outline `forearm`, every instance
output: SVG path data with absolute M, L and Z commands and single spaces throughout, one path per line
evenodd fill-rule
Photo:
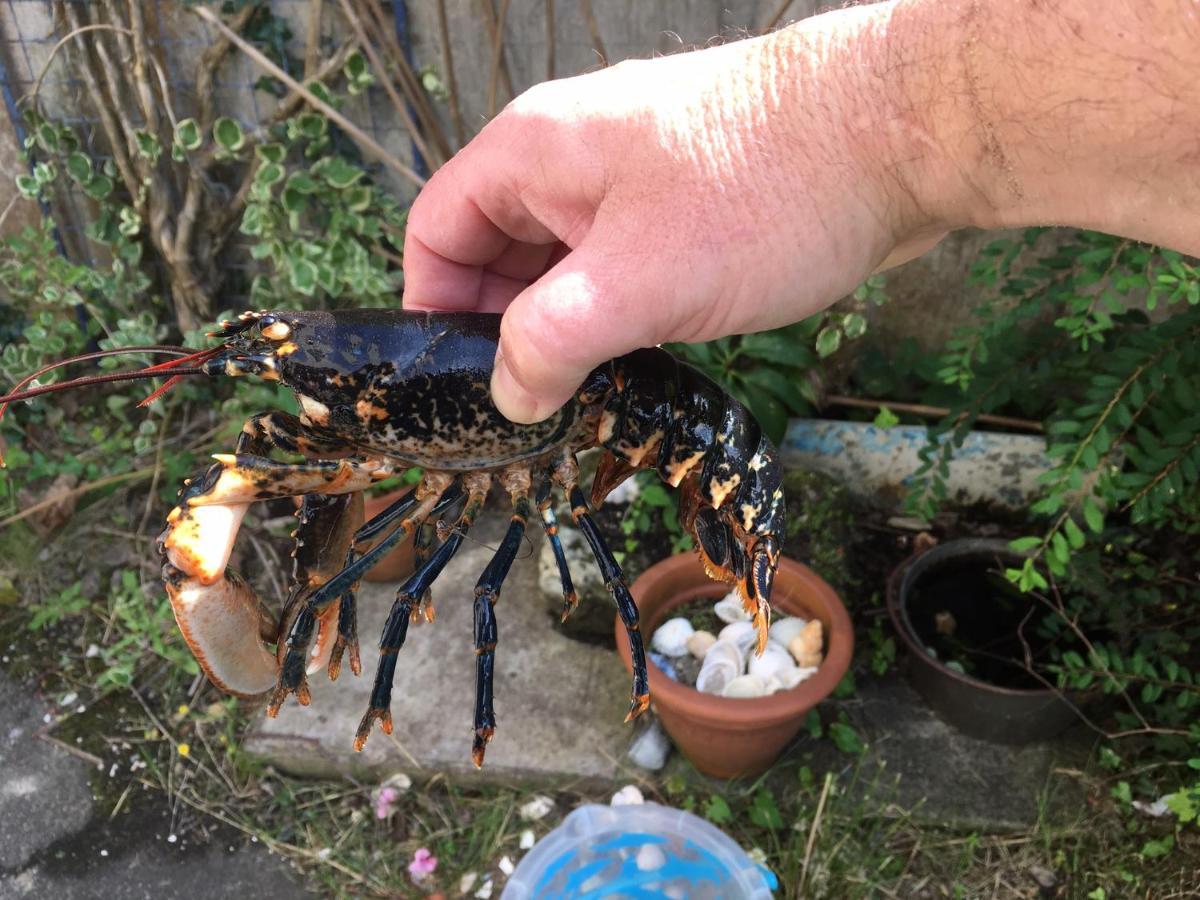
M 1200 254 L 1200 101 L 1195 80 L 1200 52 L 1200 6 L 1190 0 L 1154 0 L 1102 4 L 1081 0 L 1055 2 L 903 0 L 880 6 L 874 67 L 879 74 L 894 73 L 890 88 L 881 83 L 894 156 L 919 208 L 947 227 L 1064 224 L 1093 228 Z

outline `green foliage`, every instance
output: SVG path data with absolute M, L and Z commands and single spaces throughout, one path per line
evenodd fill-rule
M 732 811 L 727 801 L 720 795 L 714 794 L 709 797 L 704 806 L 704 814 L 707 819 L 715 824 L 719 825 L 729 822 L 732 817 Z
M 1048 613 L 1037 628 L 1050 649 L 1043 669 L 1064 689 L 1114 697 L 1111 732 L 1135 740 L 1117 766 L 1148 759 L 1186 759 L 1200 742 L 1200 620 L 1195 616 L 1200 590 L 1192 574 L 1200 529 L 1200 357 L 1194 352 L 1200 331 L 1200 272 L 1176 253 L 1096 233 L 1076 233 L 1046 252 L 1037 229 L 987 246 L 973 270 L 972 282 L 993 295 L 979 310 L 979 323 L 954 335 L 940 359 L 936 379 L 951 392 L 949 413 L 933 430 L 909 499 L 910 510 L 929 519 L 944 496 L 949 460 L 981 414 L 1002 408 L 1044 421 L 1051 469 L 1040 477 L 1041 493 L 1029 510 L 1042 527 L 1011 544 L 1026 559 L 1006 574 L 1022 591 L 1032 592 Z M 1134 796 L 1161 793 L 1165 784 L 1144 779 L 1135 785 L 1121 780 L 1114 795 L 1127 806 Z M 1170 852 L 1173 842 L 1155 837 L 1142 850 L 1147 859 Z M 1184 814 L 1191 812 L 1191 794 L 1183 787 L 1171 795 Z
M 0 357 L 0 376 L 10 385 L 50 362 L 82 352 L 93 342 L 101 348 L 162 342 L 167 335 L 165 303 L 151 292 L 152 281 L 143 269 L 142 223 L 131 204 L 114 194 L 110 162 L 98 162 L 85 154 L 77 132 L 30 111 L 26 116 L 30 132 L 25 148 L 35 161 L 37 186 L 32 199 L 49 201 L 61 191 L 81 190 L 94 200 L 93 216 L 83 230 L 96 263 L 77 263 L 61 250 L 54 221 L 47 217 L 0 242 L 0 331 L 5 341 Z M 146 413 L 134 411 L 129 392 L 113 391 L 102 397 L 76 397 L 79 408 L 69 417 L 60 404 L 36 404 L 17 410 L 5 423 L 23 420 L 28 427 L 51 430 L 64 452 L 54 454 L 57 465 L 39 451 L 24 455 L 20 438 L 14 435 L 9 461 L 16 467 L 28 462 L 48 476 L 66 471 L 87 479 L 132 469 L 134 456 L 152 451 L 159 422 L 173 399 Z M 58 370 L 41 376 L 40 383 L 50 383 L 63 376 Z M 114 368 L 115 360 L 102 360 L 101 368 Z M 146 152 L 154 152 L 150 142 L 143 142 Z M 10 476 L 0 471 L 0 482 Z
M 240 231 L 251 238 L 250 252 L 267 270 L 253 279 L 251 294 L 254 305 L 264 309 L 348 300 L 357 306 L 392 305 L 400 288 L 399 273 L 394 267 L 402 250 L 405 213 L 386 192 L 371 183 L 364 170 L 356 163 L 331 151 L 328 119 L 317 113 L 303 112 L 274 129 L 273 141 L 256 146 L 253 179 Z
M 818 403 L 818 387 L 822 361 L 832 355 L 848 341 L 856 340 L 866 332 L 867 320 L 858 309 L 866 300 L 878 304 L 884 301 L 882 276 L 874 276 L 854 293 L 852 312 L 824 311 L 792 325 L 766 332 L 722 338 L 702 344 L 670 344 L 669 350 L 702 370 L 749 408 L 773 442 L 780 442 L 786 430 L 788 417 L 809 415 Z
M 321 307 L 340 300 L 357 305 L 390 305 L 398 288 L 404 214 L 355 160 L 344 155 L 325 117 L 305 111 L 266 130 L 247 129 L 230 117 L 219 117 L 206 134 L 193 118 L 179 121 L 170 136 L 170 159 L 160 163 L 186 169 L 207 155 L 215 155 L 234 181 L 226 187 L 232 197 L 244 176 L 248 200 L 239 226 L 252 240 L 247 249 L 261 272 L 251 284 L 252 303 L 259 307 Z M 18 188 L 30 199 L 48 203 L 74 193 L 83 212 L 87 254 L 97 261 L 77 261 L 58 242 L 58 225 L 50 215 L 0 243 L 0 377 L 11 384 L 48 363 L 96 346 L 103 348 L 178 340 L 196 348 L 208 344 L 202 332 L 180 335 L 172 327 L 172 307 L 157 294 L 152 276 L 162 271 L 161 260 L 147 257 L 146 226 L 137 210 L 141 198 L 123 195 L 112 161 L 92 156 L 78 133 L 31 110 L 26 115 L 33 174 L 18 176 Z M 229 386 L 192 381 L 180 386 L 145 411 L 135 407 L 148 388 L 137 383 L 72 396 L 69 404 L 23 403 L 4 422 L 13 429 L 9 457 L 14 467 L 27 464 L 48 477 L 65 470 L 89 479 L 131 470 L 158 448 L 161 421 L 192 401 L 235 422 L 251 412 L 283 403 L 275 390 L 243 384 L 234 401 L 216 399 L 233 393 Z M 193 453 L 171 441 L 159 461 L 168 474 L 189 470 Z M 57 452 L 25 454 L 22 440 L 30 430 L 53 431 Z M 135 152 L 159 162 L 165 150 L 156 135 L 138 131 Z M 362 87 L 370 81 L 360 62 L 348 65 L 348 74 Z M 128 365 L 130 360 L 106 359 L 100 368 Z M 310 87 L 336 103 L 328 88 L 313 83 Z M 40 384 L 62 377 L 58 371 L 42 376 Z M 23 484 L 36 475 L 28 470 L 19 473 Z M 80 192 L 92 202 L 79 203 Z
M 870 668 L 875 675 L 880 676 L 886 673 L 895 662 L 897 648 L 894 636 L 884 634 L 882 620 L 877 619 L 868 630 L 867 634 L 871 652 L 870 659 Z
M 1082 233 L 1047 254 L 1032 259 L 1040 232 L 1031 229 L 1021 240 L 999 240 L 985 249 L 971 276 L 974 284 L 993 289 L 998 297 L 980 306 L 980 325 L 964 329 L 949 341 L 937 377 L 958 390 L 957 402 L 933 434 L 909 501 L 913 511 L 929 518 L 944 495 L 949 458 L 973 425 L 976 415 L 1009 404 L 1032 411 L 1047 422 L 1048 453 L 1056 465 L 1040 479 L 1046 489 L 1032 510 L 1052 522 L 1036 543 L 1022 545 L 1055 576 L 1062 576 L 1072 555 L 1104 532 L 1104 510 L 1128 514 L 1132 523 L 1159 526 L 1193 512 L 1200 475 L 1200 359 L 1190 350 L 1200 330 L 1200 276 L 1178 254 L 1100 234 Z M 1171 315 L 1150 318 L 1146 313 L 1162 303 L 1174 308 Z M 1040 586 L 1027 573 L 1025 586 Z
M 78 615 L 87 609 L 90 601 L 83 595 L 81 582 L 77 581 L 59 592 L 43 599 L 32 606 L 32 613 L 26 625 L 29 631 L 38 631 L 56 626 L 65 618 Z
M 661 481 L 653 470 L 636 473 L 638 492 L 628 505 L 620 523 L 620 528 L 624 538 L 624 553 L 632 553 L 638 548 L 641 535 L 665 533 L 670 541 L 670 553 L 678 553 L 691 549 L 693 542 L 691 535 L 684 531 L 678 517 L 678 500 Z
M 865 752 L 866 746 L 856 730 L 847 721 L 844 713 L 840 713 L 838 720 L 828 726 L 829 737 L 840 751 L 852 755 L 858 755 Z
M 96 680 L 97 689 L 126 687 L 132 684 L 137 671 L 146 664 L 148 658 L 163 660 L 172 668 L 193 677 L 199 673 L 199 666 L 187 646 L 179 640 L 169 599 L 155 589 L 155 600 L 147 597 L 141 586 L 137 573 L 128 569 L 115 573 L 113 590 L 109 598 L 109 611 L 112 641 L 102 648 L 101 657 L 105 667 Z

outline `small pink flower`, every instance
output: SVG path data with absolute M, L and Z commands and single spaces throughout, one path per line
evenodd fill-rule
M 388 819 L 395 811 L 395 805 L 400 796 L 400 792 L 392 787 L 382 787 L 377 794 L 375 804 L 375 814 L 377 819 L 384 820 Z
M 407 868 L 413 881 L 418 884 L 424 881 L 436 870 L 438 859 L 433 856 L 427 848 L 421 847 L 416 850 L 412 859 Z

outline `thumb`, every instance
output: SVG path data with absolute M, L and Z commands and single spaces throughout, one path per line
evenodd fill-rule
M 568 401 L 592 369 L 611 358 L 656 343 L 656 310 L 662 305 L 644 291 L 645 279 L 620 275 L 622 267 L 583 244 L 517 296 L 507 308 L 502 319 L 500 341 L 491 382 L 492 396 L 501 413 L 514 422 L 531 423 L 543 420 Z

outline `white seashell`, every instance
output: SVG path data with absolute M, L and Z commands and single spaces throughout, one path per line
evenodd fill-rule
M 543 795 L 536 795 L 518 808 L 518 813 L 521 819 L 527 821 L 537 821 L 549 814 L 555 807 L 554 801 L 550 797 Z
M 741 674 L 744 666 L 744 654 L 734 642 L 717 640 L 707 651 L 697 677 L 696 687 L 700 692 L 721 695 L 726 685 Z
M 789 652 L 772 643 L 766 647 L 761 657 L 751 653 L 748 660 L 748 674 L 756 676 L 767 682 L 779 673 L 796 668 L 796 664 Z
M 776 620 L 769 626 L 769 639 L 779 644 L 782 648 L 786 649 L 794 638 L 800 634 L 806 623 L 805 619 L 797 617 L 785 617 Z
M 747 620 L 729 624 L 722 629 L 718 636 L 718 640 L 731 641 L 737 645 L 744 656 L 749 653 L 750 649 L 756 645 L 757 639 L 757 631 L 753 623 Z
M 657 627 L 651 641 L 651 647 L 658 652 L 671 657 L 683 656 L 688 653 L 687 640 L 695 631 L 689 620 L 679 617 L 668 620 Z
M 636 856 L 636 866 L 641 871 L 652 871 L 663 867 L 667 862 L 666 855 L 660 847 L 654 844 L 646 844 L 639 849 Z
M 665 765 L 673 745 L 657 720 L 653 720 L 631 742 L 627 755 L 631 762 L 640 767 L 654 771 L 662 769 Z
M 722 693 L 722 697 L 744 699 L 765 696 L 768 692 L 767 686 L 762 679 L 754 675 L 742 675 L 729 682 Z
M 536 842 L 535 834 L 532 829 L 525 829 L 520 833 L 519 842 L 520 849 L 525 850 L 531 849 Z
M 732 623 L 751 620 L 751 615 L 745 609 L 743 602 L 738 591 L 733 590 L 714 605 L 714 612 L 723 622 Z
M 610 806 L 642 805 L 645 801 L 642 793 L 635 785 L 626 785 L 613 795 L 610 801 Z
M 790 690 L 814 675 L 818 671 L 817 667 L 794 667 L 776 672 L 768 682 L 768 687 L 771 693 L 781 690 Z
M 716 636 L 706 631 L 697 631 L 688 637 L 687 642 L 687 649 L 692 655 L 698 659 L 703 659 L 708 650 L 717 640 Z

